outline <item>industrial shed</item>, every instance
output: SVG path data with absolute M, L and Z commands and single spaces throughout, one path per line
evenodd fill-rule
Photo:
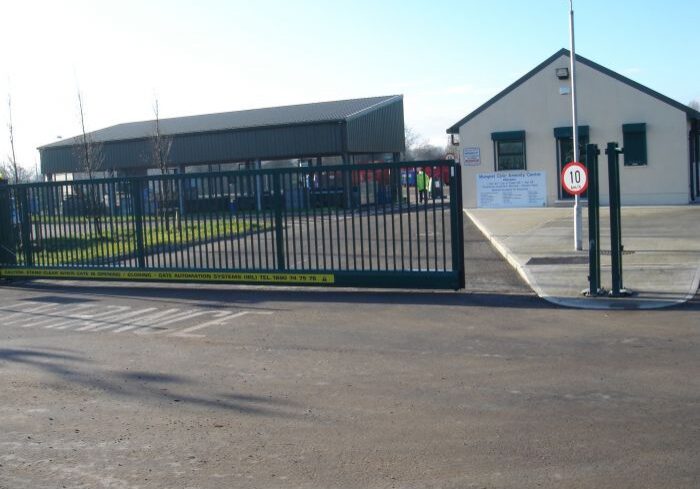
M 326 160 L 335 163 L 351 164 L 356 162 L 397 160 L 404 149 L 404 128 L 403 97 L 399 95 L 305 104 L 164 119 L 159 120 L 160 136 L 169 140 L 169 149 L 166 160 L 168 167 L 184 173 L 188 167 L 242 163 L 248 167 L 260 167 L 263 161 L 288 160 L 305 160 L 320 165 Z M 152 153 L 156 134 L 156 120 L 120 124 L 89 133 L 88 140 L 99 148 L 99 170 L 112 175 L 145 175 L 149 170 L 159 168 Z M 79 152 L 82 135 L 40 147 L 41 171 L 50 181 L 55 174 L 75 174 L 83 172 Z

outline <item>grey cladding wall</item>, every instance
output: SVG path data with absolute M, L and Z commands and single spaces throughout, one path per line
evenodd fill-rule
M 152 143 L 148 140 L 140 139 L 136 140 L 102 143 L 101 153 L 102 159 L 100 170 L 113 169 L 121 169 L 131 167 L 150 167 Z M 75 146 L 64 146 L 40 149 L 41 166 L 43 174 L 63 173 L 82 172 Z
M 205 133 L 173 136 L 171 149 L 168 160 L 169 165 L 194 165 L 220 163 L 258 159 L 266 160 L 310 156 L 334 155 L 342 153 L 343 128 L 340 123 L 324 124 Z M 134 140 L 102 143 L 103 162 L 102 169 L 118 170 L 128 168 L 152 168 L 156 166 L 152 158 L 152 140 L 148 139 Z M 81 170 L 73 147 L 45 148 L 41 150 L 42 174 L 77 172 Z
M 358 117 L 349 119 L 347 123 L 348 147 L 348 153 L 391 153 L 404 151 L 405 144 L 403 103 L 400 99 L 378 108 Z
M 230 131 L 206 134 L 197 134 L 176 136 L 173 142 L 170 161 L 174 164 L 186 164 L 209 163 L 261 159 L 265 160 L 289 158 L 307 155 L 309 156 L 335 154 L 342 145 L 342 126 L 336 123 Z

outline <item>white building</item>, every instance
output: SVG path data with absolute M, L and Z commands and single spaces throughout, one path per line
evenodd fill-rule
M 561 190 L 560 177 L 562 166 L 572 160 L 570 51 L 562 49 L 447 130 L 449 134 L 458 134 L 463 168 L 464 207 L 556 205 L 570 200 L 570 196 Z M 700 200 L 700 112 L 673 100 L 589 60 L 577 55 L 576 71 L 579 135 L 580 144 L 595 143 L 601 150 L 599 162 L 601 204 L 608 203 L 607 158 L 604 153 L 607 142 L 617 142 L 625 149 L 620 158 L 622 203 L 629 205 L 685 204 Z M 510 178 L 503 178 L 505 171 L 518 171 Z M 506 181 L 503 186 L 495 181 Z

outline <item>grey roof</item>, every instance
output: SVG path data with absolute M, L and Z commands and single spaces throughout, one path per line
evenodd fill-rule
M 399 153 L 405 149 L 403 96 L 389 96 L 299 105 L 167 119 L 160 120 L 160 133 L 169 140 L 166 164 L 172 167 L 192 166 L 258 160 L 272 160 L 380 153 Z M 99 143 L 100 168 L 107 170 L 141 170 L 157 167 L 153 152 L 155 121 L 122 124 L 90 133 L 90 140 Z M 82 165 L 77 149 L 81 138 L 77 137 L 40 147 L 42 174 L 72 173 L 81 171 Z
M 692 119 L 700 119 L 700 112 L 655 91 L 605 67 L 576 54 L 576 60 L 580 63 L 590 67 L 623 83 L 674 107 L 684 112 Z M 457 134 L 461 126 L 472 119 L 524 83 L 550 64 L 563 55 L 569 57 L 571 54 L 568 49 L 562 48 L 519 79 L 482 105 L 446 130 L 447 134 Z
M 402 99 L 401 95 L 375 97 L 304 104 L 190 116 L 164 119 L 160 119 L 160 132 L 165 136 L 245 129 L 301 125 L 308 124 L 348 121 L 376 108 Z M 154 135 L 155 120 L 119 124 L 92 132 L 91 139 L 95 142 L 108 142 L 148 138 Z M 79 140 L 77 136 L 42 146 L 39 149 L 69 146 L 76 144 Z

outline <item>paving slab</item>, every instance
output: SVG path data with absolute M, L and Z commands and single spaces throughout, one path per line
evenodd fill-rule
M 690 300 L 697 291 L 700 278 L 700 206 L 655 206 L 651 207 L 626 207 L 622 208 L 623 286 L 633 293 L 629 298 L 585 297 L 582 293 L 588 286 L 588 241 L 586 209 L 584 208 L 583 251 L 574 251 L 573 208 L 499 209 L 468 209 L 466 214 L 540 297 L 559 305 L 595 309 L 649 309 L 673 306 Z M 607 208 L 601 208 L 601 286 L 608 291 L 611 287 L 610 239 L 609 213 Z

